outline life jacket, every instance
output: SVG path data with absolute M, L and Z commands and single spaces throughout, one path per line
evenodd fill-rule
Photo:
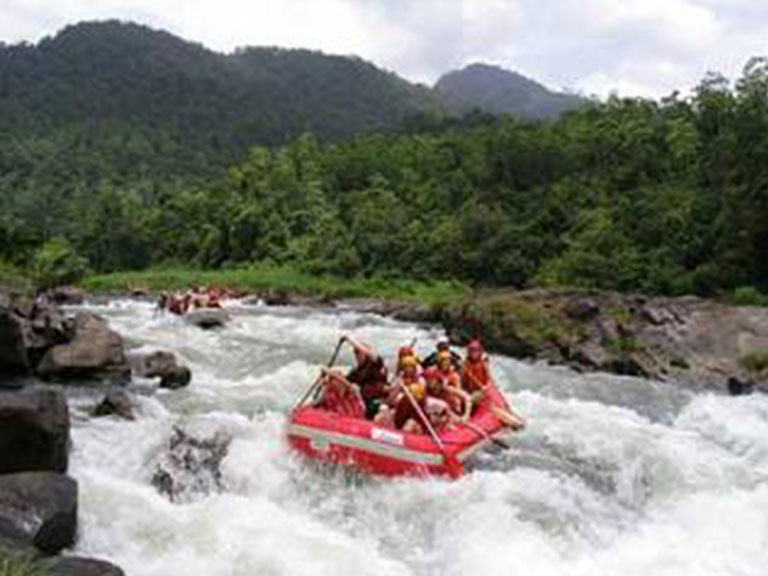
M 323 398 L 320 405 L 325 409 L 338 414 L 354 418 L 363 418 L 365 414 L 365 407 L 358 393 L 351 387 L 335 381 L 326 383 Z
M 451 428 L 451 420 L 450 416 L 451 408 L 449 402 L 443 399 L 433 396 L 427 398 L 425 405 L 425 412 L 433 427 L 438 431 L 442 431 Z
M 461 384 L 465 391 L 472 393 L 481 390 L 488 386 L 491 380 L 487 364 L 484 359 L 472 362 L 468 358 L 463 367 L 461 377 Z
M 386 386 L 387 384 L 387 370 L 382 359 L 379 356 L 373 357 L 368 356 L 364 361 L 349 372 L 347 376 L 347 380 L 358 385 L 359 389 L 364 401 L 369 402 L 375 400 L 379 400 L 387 396 Z

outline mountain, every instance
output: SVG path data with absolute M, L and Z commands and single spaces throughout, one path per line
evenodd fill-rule
M 579 106 L 583 99 L 575 95 L 551 91 L 544 86 L 518 73 L 495 66 L 484 64 L 472 64 L 460 70 L 450 72 L 442 76 L 435 85 L 435 91 L 449 103 L 453 109 L 465 112 L 476 109 L 495 114 L 508 114 L 537 119 L 555 116 Z
M 429 88 L 412 84 L 357 57 L 330 56 L 314 51 L 271 48 L 248 48 L 224 55 L 166 33 L 135 24 L 111 21 L 80 23 L 36 44 L 0 45 L 0 134 L 15 141 L 15 163 L 45 164 L 53 155 L 74 158 L 76 167 L 88 172 L 87 155 L 112 156 L 121 169 L 134 170 L 138 163 L 150 170 L 174 173 L 207 172 L 210 167 L 224 167 L 254 144 L 280 144 L 308 131 L 322 138 L 337 139 L 398 124 L 410 116 L 440 107 Z M 0 173 L 10 151 L 6 150 L 6 159 L 0 152 Z M 25 151 L 35 158 L 18 158 Z

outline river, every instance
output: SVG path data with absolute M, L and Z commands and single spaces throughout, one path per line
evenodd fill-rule
M 732 398 L 707 394 L 693 395 L 669 385 L 602 375 L 579 375 L 572 371 L 493 357 L 494 371 L 508 398 L 531 422 L 528 430 L 510 439 L 513 449 L 480 454 L 468 475 L 457 481 L 407 479 L 382 480 L 320 469 L 287 452 L 283 431 L 287 410 L 329 356 L 338 337 L 346 332 L 373 344 L 391 360 L 397 347 L 415 337 L 425 353 L 441 332 L 351 311 L 247 307 L 235 308 L 232 322 L 222 331 L 204 332 L 172 317 L 155 318 L 149 304 L 119 301 L 88 308 L 105 315 L 135 351 L 171 350 L 193 369 L 194 379 L 189 389 L 150 394 L 151 384 L 139 382 L 137 419 L 132 422 L 86 417 L 91 400 L 75 396 L 71 472 L 80 483 L 80 537 L 75 553 L 108 558 L 124 568 L 129 576 L 392 575 L 660 576 L 664 575 L 763 576 L 768 572 L 768 396 Z M 174 425 L 204 437 L 221 430 L 233 438 L 222 466 L 222 489 L 189 494 L 174 503 L 154 489 L 151 478 L 166 454 Z M 353 362 L 348 352 L 341 363 Z

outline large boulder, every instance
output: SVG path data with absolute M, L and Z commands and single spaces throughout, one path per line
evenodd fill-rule
M 77 523 L 78 494 L 76 481 L 65 475 L 48 472 L 29 472 L 0 476 L 0 518 L 5 525 L 12 527 L 38 549 L 47 554 L 54 554 L 73 544 L 75 540 Z
M 125 576 L 123 570 L 116 566 L 108 562 L 94 559 L 71 556 L 62 556 L 41 560 L 36 564 L 46 576 Z
M 61 391 L 28 388 L 18 392 L 0 391 L 0 473 L 43 470 L 62 472 L 67 471 L 68 459 L 70 420 L 66 399 Z
M 4 380 L 9 380 L 17 375 L 29 372 L 30 364 L 26 349 L 24 320 L 16 314 L 9 297 L 0 294 L 0 388 Z
M 202 329 L 206 330 L 223 327 L 230 319 L 229 315 L 224 309 L 201 309 L 190 311 L 185 317 L 187 322 Z
M 125 381 L 129 371 L 124 352 L 123 337 L 110 329 L 106 319 L 91 313 L 79 312 L 74 319 L 72 342 L 51 347 L 44 355 L 37 367 L 37 374 L 45 378 L 82 378 L 86 379 L 108 377 Z

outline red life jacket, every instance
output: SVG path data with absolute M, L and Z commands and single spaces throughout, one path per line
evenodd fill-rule
M 355 390 L 348 386 L 343 386 L 335 382 L 326 384 L 321 406 L 328 410 L 341 415 L 356 418 L 363 418 L 365 414 L 365 407 L 359 395 Z
M 485 388 L 491 382 L 490 374 L 486 362 L 482 360 L 472 362 L 468 359 L 464 364 L 462 371 L 461 380 L 462 387 L 468 392 L 472 393 Z

